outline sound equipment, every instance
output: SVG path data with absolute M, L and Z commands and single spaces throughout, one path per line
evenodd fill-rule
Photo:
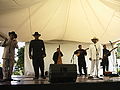
M 104 72 L 104 76 L 111 76 L 112 74 L 113 73 L 109 71 L 105 71 L 107 72 Z
M 75 82 L 77 77 L 77 68 L 76 64 L 50 64 L 49 69 L 49 82 L 55 83 L 56 81 L 56 83 L 59 82 Z
M 108 72 L 104 72 L 104 76 L 116 77 L 120 76 L 117 74 L 113 74 L 112 72 L 106 71 Z

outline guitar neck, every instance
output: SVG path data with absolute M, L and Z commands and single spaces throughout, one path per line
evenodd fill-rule
M 108 52 L 111 52 L 117 48 L 119 47 L 116 47 L 111 50 Z
M 6 37 L 0 34 L 0 37 L 4 39 L 6 39 Z

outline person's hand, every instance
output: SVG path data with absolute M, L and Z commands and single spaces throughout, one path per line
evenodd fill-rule
M 90 61 L 93 59 L 89 58 Z
M 5 38 L 5 42 L 6 41 L 9 39 Z
M 32 59 L 32 56 L 29 56 L 30 59 Z
M 44 53 L 42 56 L 43 58 L 47 56 L 45 55 Z

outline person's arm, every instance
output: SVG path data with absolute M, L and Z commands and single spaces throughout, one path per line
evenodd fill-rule
M 108 49 L 108 56 L 112 55 L 111 54 L 111 53 Z
M 54 52 L 53 57 L 53 61 L 57 60 L 56 59 L 56 56 Z
M 92 60 L 92 53 L 91 44 L 89 47 L 89 60 Z
M 45 46 L 43 41 L 42 39 L 43 47 L 43 57 L 46 57 L 46 53 Z
M 75 53 L 73 54 L 78 54 L 78 50 L 77 50 L 73 52 Z
M 8 44 L 7 40 L 8 42 L 8 39 L 6 38 L 1 45 L 3 47 L 7 46 Z
M 32 54 L 31 56 L 32 48 L 32 40 L 29 45 L 29 58 L 32 59 Z
M 100 44 L 99 48 L 99 52 L 100 56 L 99 54 L 99 59 L 102 59 L 103 57 L 103 49 L 101 44 Z
M 64 53 L 60 52 L 61 56 L 63 56 L 63 54 Z
M 18 44 L 17 40 L 14 40 L 14 47 L 18 49 Z
M 87 54 L 86 50 L 82 51 L 84 52 L 84 55 L 88 55 Z

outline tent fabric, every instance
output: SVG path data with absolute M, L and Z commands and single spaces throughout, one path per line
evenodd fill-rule
M 0 32 L 6 34 L 10 31 L 11 31 L 15 30 L 18 35 L 18 41 L 29 42 L 32 38 L 33 40 L 32 34 L 37 31 L 38 32 L 42 34 L 41 38 L 47 41 L 52 40 L 61 40 L 72 41 L 85 42 L 89 43 L 91 42 L 91 38 L 95 37 L 99 38 L 100 42 L 103 43 L 109 43 L 110 39 L 111 41 L 120 40 L 119 36 L 120 30 L 119 31 L 120 25 L 120 9 L 119 11 L 120 5 L 120 1 L 118 0 L 0 0 Z

